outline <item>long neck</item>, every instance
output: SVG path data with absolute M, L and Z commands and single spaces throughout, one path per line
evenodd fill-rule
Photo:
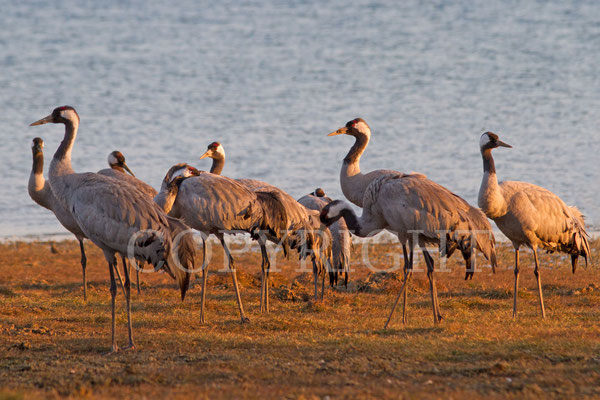
M 33 151 L 33 160 L 32 167 L 28 184 L 28 189 L 29 193 L 33 200 L 45 207 L 48 207 L 45 200 L 46 196 L 45 195 L 46 189 L 47 191 L 46 181 L 43 175 L 43 167 L 44 161 L 43 152 L 39 151 Z
M 495 176 L 496 172 L 495 165 L 491 149 L 486 149 L 482 151 L 483 165 L 484 173 L 494 174 Z
M 346 176 L 352 176 L 360 173 L 360 164 L 359 166 L 360 159 L 366 148 L 369 142 L 369 136 L 360 133 L 354 138 L 356 138 L 355 142 L 344 159 L 342 169 L 346 171 Z
M 171 216 L 176 218 L 180 216 L 173 207 L 178 194 L 179 188 L 175 182 L 171 182 L 164 188 L 155 196 L 154 200 L 163 210 L 163 211 Z
M 50 179 L 57 176 L 72 174 L 74 173 L 71 164 L 71 153 L 77 133 L 79 121 L 69 121 L 65 123 L 65 134 L 62 142 L 54 155 L 50 166 L 49 175 Z
M 219 175 L 222 173 L 225 163 L 225 156 L 223 155 L 219 155 L 218 157 L 212 158 L 212 165 L 210 171 L 210 173 L 214 174 Z
M 126 173 L 124 168 L 121 166 L 117 164 L 113 164 L 115 165 L 110 165 L 110 167 L 114 170 L 124 173 Z
M 498 218 L 507 213 L 507 205 L 498 182 L 494 161 L 491 149 L 485 149 L 481 152 L 483 161 L 483 167 L 484 173 L 478 197 L 478 204 L 487 217 L 492 218 Z

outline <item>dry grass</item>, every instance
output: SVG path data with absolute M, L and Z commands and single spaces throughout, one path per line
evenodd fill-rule
M 540 320 L 530 255 L 522 255 L 524 270 L 521 281 L 519 320 L 511 321 L 512 289 L 512 250 L 504 245 L 500 250 L 501 269 L 493 276 L 488 268 L 476 274 L 473 281 L 464 282 L 464 269 L 455 255 L 448 265 L 451 272 L 437 273 L 441 309 L 445 318 L 440 326 L 433 326 L 425 273 L 416 273 L 409 295 L 409 324 L 402 327 L 398 313 L 389 331 L 382 328 L 401 282 L 395 275 L 373 276 L 355 261 L 349 290 L 327 291 L 324 303 L 310 301 L 311 274 L 295 272 L 299 265 L 293 261 L 278 261 L 284 272 L 275 274 L 270 315 L 258 314 L 259 282 L 259 254 L 253 252 L 237 257 L 243 299 L 251 323 L 241 326 L 228 275 L 214 273 L 209 280 L 207 325 L 200 325 L 198 315 L 200 289 L 194 286 L 184 303 L 178 300 L 178 292 L 165 274 L 143 274 L 143 294 L 134 296 L 133 315 L 137 350 L 109 356 L 102 355 L 109 350 L 110 309 L 106 266 L 99 251 L 88 244 L 89 303 L 82 302 L 78 248 L 75 242 L 56 243 L 59 254 L 52 254 L 48 243 L 20 243 L 0 245 L 3 255 L 0 265 L 0 399 L 40 397 L 93 397 L 254 398 L 261 397 L 292 398 L 365 398 L 369 397 L 446 398 L 600 397 L 600 288 L 597 262 L 587 269 L 581 268 L 572 276 L 567 258 L 556 255 L 542 255 L 542 275 L 548 318 Z M 384 254 L 398 250 L 396 246 L 378 245 L 369 249 L 374 268 L 383 268 L 389 260 Z M 118 343 L 127 344 L 123 296 L 119 294 Z M 222 266 L 221 250 L 216 249 L 213 265 Z M 593 245 L 596 260 L 600 243 L 596 240 Z

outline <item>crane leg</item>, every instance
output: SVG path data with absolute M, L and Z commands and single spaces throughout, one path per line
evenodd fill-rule
M 265 282 L 265 307 L 266 313 L 270 312 L 269 291 L 269 286 L 270 264 L 270 260 L 268 254 L 269 253 L 265 253 L 266 257 L 265 261 L 266 261 Z
M 123 295 L 125 296 L 125 290 L 122 277 L 117 267 L 117 261 L 116 256 L 113 261 L 114 267 L 115 265 L 114 269 L 116 272 Z
M 269 261 L 265 243 L 260 242 L 260 245 L 262 258 L 261 265 L 261 269 L 262 273 L 261 278 L 261 289 L 260 308 L 260 312 L 269 312 L 268 305 L 268 276 L 265 270 L 265 266 L 267 266 L 267 272 L 269 267 Z
M 122 256 L 123 271 L 125 278 L 124 286 L 125 290 L 126 305 L 127 315 L 127 319 L 128 335 L 129 343 L 123 350 L 135 349 L 135 345 L 133 339 L 132 325 L 131 316 L 131 286 L 130 271 L 131 269 L 127 262 L 126 258 Z
M 201 294 L 200 317 L 200 323 L 203 324 L 205 323 L 205 307 L 206 291 L 206 287 L 208 272 L 208 266 L 206 262 L 206 244 L 203 239 L 203 253 L 202 276 L 202 289 Z
M 515 257 L 514 278 L 515 276 L 514 285 L 514 289 L 513 310 L 513 320 L 515 320 L 517 316 L 517 302 L 518 292 L 519 270 L 519 250 L 517 247 L 515 250 Z
M 390 312 L 389 316 L 384 326 L 386 330 L 390 322 L 400 300 L 400 298 L 404 297 L 408 287 L 408 283 L 412 275 L 412 265 L 409 273 L 405 273 L 405 276 L 403 284 L 397 297 Z M 406 248 L 404 244 L 403 246 L 404 254 L 406 258 Z M 405 268 L 408 261 L 405 258 Z M 411 257 L 410 262 L 412 262 L 412 249 L 411 252 Z M 403 318 L 405 316 L 403 311 Z
M 406 282 L 406 288 L 404 289 L 403 300 L 403 306 L 402 321 L 404 325 L 408 322 L 407 317 L 407 307 L 408 281 L 412 275 L 413 259 L 413 252 L 411 248 L 410 256 L 407 255 L 406 245 L 403 245 L 403 250 L 405 262 L 404 271 L 404 282 Z
M 434 262 L 431 256 L 428 252 L 425 247 L 422 247 L 423 254 L 427 265 L 427 275 L 430 282 L 430 289 L 432 301 L 434 324 L 439 323 L 442 319 L 439 308 L 437 292 L 434 275 Z
M 137 291 L 138 295 L 141 294 L 140 283 L 140 270 L 142 267 L 142 266 L 141 262 L 137 262 L 136 265 L 136 281 Z
M 118 347 L 116 341 L 115 333 L 116 329 L 116 322 L 115 307 L 117 290 L 114 272 L 116 268 L 116 258 L 113 257 L 112 261 L 108 263 L 110 275 L 110 283 L 111 305 L 111 318 L 112 316 L 111 325 L 111 351 L 107 354 L 112 354 L 118 352 Z
M 314 286 L 314 300 L 317 301 L 318 299 L 318 268 L 316 263 L 314 259 L 312 260 L 313 266 Z
M 321 285 L 321 294 L 320 299 L 322 302 L 324 298 L 325 282 L 325 278 L 326 272 L 324 267 L 320 269 L 324 270 L 323 271 Z
M 83 284 L 84 302 L 87 302 L 87 284 L 86 271 L 87 259 L 85 254 L 85 250 L 83 242 L 83 240 L 79 240 L 80 249 L 81 257 L 81 263 L 83 278 Z
M 224 249 L 225 253 L 228 258 L 228 266 L 231 272 L 233 284 L 236 296 L 238 306 L 241 320 L 242 324 L 243 323 L 249 322 L 249 318 L 246 317 L 244 311 L 238 284 L 235 267 L 234 265 L 234 261 L 224 240 L 224 236 L 220 233 L 219 238 Z
M 541 280 L 539 268 L 539 265 L 537 253 L 537 249 L 534 249 L 534 257 L 535 265 L 534 274 L 536 277 L 537 282 L 539 299 L 541 313 L 543 320 L 545 317 L 545 310 L 542 291 Z

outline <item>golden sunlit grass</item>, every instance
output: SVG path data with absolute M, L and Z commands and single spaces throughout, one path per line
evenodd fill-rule
M 243 300 L 251 324 L 240 325 L 229 274 L 210 274 L 205 326 L 199 324 L 200 287 L 194 286 L 183 303 L 179 299 L 179 292 L 165 274 L 142 274 L 142 295 L 133 294 L 133 321 L 137 350 L 109 356 L 110 314 L 107 267 L 99 250 L 88 244 L 89 301 L 82 302 L 78 245 L 74 242 L 55 243 L 60 254 L 52 254 L 48 243 L 18 243 L 1 245 L 3 257 L 0 263 L 0 400 L 36 397 L 144 397 L 205 398 L 235 397 L 320 398 L 329 397 L 492 398 L 600 396 L 600 280 L 597 263 L 572 275 L 567 257 L 544 254 L 541 258 L 547 320 L 540 320 L 531 255 L 523 254 L 518 321 L 512 322 L 513 249 L 506 245 L 499 247 L 500 270 L 494 275 L 485 267 L 470 281 L 464 282 L 464 266 L 456 255 L 447 263 L 448 272 L 436 272 L 443 322 L 434 327 L 426 274 L 417 271 L 410 286 L 408 324 L 403 326 L 398 312 L 388 330 L 382 328 L 402 280 L 395 274 L 373 275 L 361 265 L 361 247 L 355 247 L 350 288 L 332 291 L 327 285 L 324 302 L 312 302 L 312 274 L 299 272 L 297 261 L 277 260 L 283 272 L 273 274 L 270 315 L 258 314 L 260 253 L 250 252 L 236 257 Z M 368 252 L 372 268 L 384 270 L 390 261 L 388 254 L 399 250 L 397 245 L 371 245 Z M 127 343 L 123 295 L 118 292 L 118 338 L 121 346 Z M 216 246 L 213 255 L 213 271 L 223 267 L 222 253 Z M 596 260 L 600 243 L 597 239 L 593 245 Z

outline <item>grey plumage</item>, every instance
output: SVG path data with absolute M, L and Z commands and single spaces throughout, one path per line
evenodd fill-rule
M 206 239 L 212 233 L 218 238 L 224 249 L 229 264 L 239 309 L 241 321 L 247 322 L 237 282 L 234 261 L 224 240 L 224 233 L 252 232 L 260 227 L 263 220 L 263 210 L 256 195 L 240 183 L 225 177 L 197 170 L 185 164 L 177 164 L 169 169 L 162 183 L 161 190 L 155 199 L 169 215 L 182 219 L 193 228 L 203 233 Z M 201 314 L 201 321 L 204 322 L 204 306 L 208 265 L 204 260 L 203 267 Z
M 288 245 L 297 251 L 301 260 L 311 259 L 313 266 L 313 270 L 315 285 L 315 300 L 318 296 L 317 283 L 318 275 L 325 270 L 324 264 L 330 265 L 331 244 L 330 233 L 327 228 L 322 227 L 318 219 L 318 215 L 314 215 L 282 189 L 262 181 L 251 179 L 237 179 L 235 180 L 257 194 L 259 202 L 263 202 L 263 228 L 261 237 L 253 236 L 260 244 L 262 257 L 261 302 L 261 310 L 269 311 L 269 276 L 270 262 L 266 247 L 266 239 L 282 245 L 286 254 Z M 207 151 L 199 158 L 211 157 L 212 161 L 210 172 L 214 174 L 219 174 L 224 170 L 226 156 L 223 146 L 218 142 L 214 142 L 208 145 Z M 286 226 L 284 235 L 275 235 L 263 234 L 274 229 L 281 229 L 280 225 Z M 332 280 L 334 276 L 330 271 Z M 267 192 L 271 196 L 266 196 Z
M 148 198 L 153 199 L 157 195 L 157 191 L 151 186 L 137 178 L 135 176 L 128 166 L 124 156 L 120 151 L 113 151 L 107 156 L 108 163 L 110 168 L 103 169 L 97 172 L 98 174 L 111 177 L 134 186 L 141 192 L 145 194 Z M 136 284 L 138 295 L 141 291 L 140 286 L 140 278 L 139 273 L 142 265 L 138 263 L 135 268 L 136 272 Z
M 75 235 L 80 245 L 81 261 L 83 280 L 84 301 L 87 301 L 87 291 L 86 268 L 87 260 L 83 240 L 87 238 L 69 211 L 57 200 L 52 191 L 49 182 L 44 178 L 43 173 L 44 156 L 43 153 L 44 141 L 40 138 L 34 138 L 32 144 L 33 162 L 28 185 L 28 191 L 31 198 L 39 205 L 53 212 L 56 217 L 63 227 Z
M 114 275 L 116 267 L 115 256 L 118 252 L 122 257 L 131 256 L 138 260 L 151 262 L 156 268 L 162 268 L 178 282 L 183 300 L 188 287 L 190 272 L 193 268 L 193 250 L 192 239 L 189 235 L 177 236 L 185 227 L 179 222 L 171 219 L 152 201 L 131 185 L 124 185 L 116 179 L 92 173 L 74 173 L 71 164 L 71 154 L 79 124 L 79 116 L 71 106 L 57 107 L 49 116 L 30 124 L 61 123 L 65 125 L 65 133 L 63 141 L 57 150 L 50 165 L 49 178 L 53 194 L 70 213 L 86 236 L 102 250 L 108 265 L 111 279 L 112 333 L 112 352 L 118 351 L 115 336 L 115 308 L 116 286 Z M 124 262 L 125 276 L 125 287 L 128 319 L 129 347 L 134 347 L 131 320 L 130 285 L 129 272 Z M 188 254 L 182 258 L 182 252 Z M 178 248 L 173 246 L 178 241 Z
M 512 147 L 499 140 L 498 136 L 491 132 L 485 132 L 480 139 L 480 146 L 483 162 L 484 174 L 479 193 L 478 204 L 489 218 L 493 219 L 497 226 L 511 241 L 515 249 L 515 277 L 513 307 L 513 318 L 516 318 L 519 270 L 519 247 L 524 246 L 533 249 L 535 265 L 534 273 L 537 281 L 540 308 L 542 317 L 545 318 L 545 312 L 537 252 L 537 248 L 571 254 L 572 269 L 575 273 L 578 256 L 584 257 L 586 265 L 591 254 L 582 213 L 577 208 L 568 206 L 555 194 L 544 188 L 525 182 L 510 181 L 498 182 L 492 150 L 498 147 Z
M 433 259 L 429 254 L 425 246 L 429 244 L 437 244 L 442 255 L 449 256 L 455 248 L 470 255 L 476 249 L 480 250 L 495 269 L 496 261 L 494 240 L 489 223 L 481 211 L 471 207 L 468 203 L 445 188 L 419 175 L 390 174 L 375 178 L 367 188 L 363 200 L 363 211 L 360 218 L 356 216 L 350 205 L 338 199 L 326 205 L 321 214 L 321 220 L 328 225 L 343 216 L 352 232 L 361 237 L 369 236 L 373 232 L 383 229 L 395 232 L 403 245 L 407 244 L 410 252 L 409 263 L 403 286 L 390 315 L 386 327 L 401 296 L 406 293 L 406 288 L 412 272 L 412 252 L 415 244 L 421 247 L 427 264 L 432 302 L 433 314 L 435 324 L 441 320 L 434 277 Z M 477 232 L 482 227 L 486 227 L 485 232 Z

